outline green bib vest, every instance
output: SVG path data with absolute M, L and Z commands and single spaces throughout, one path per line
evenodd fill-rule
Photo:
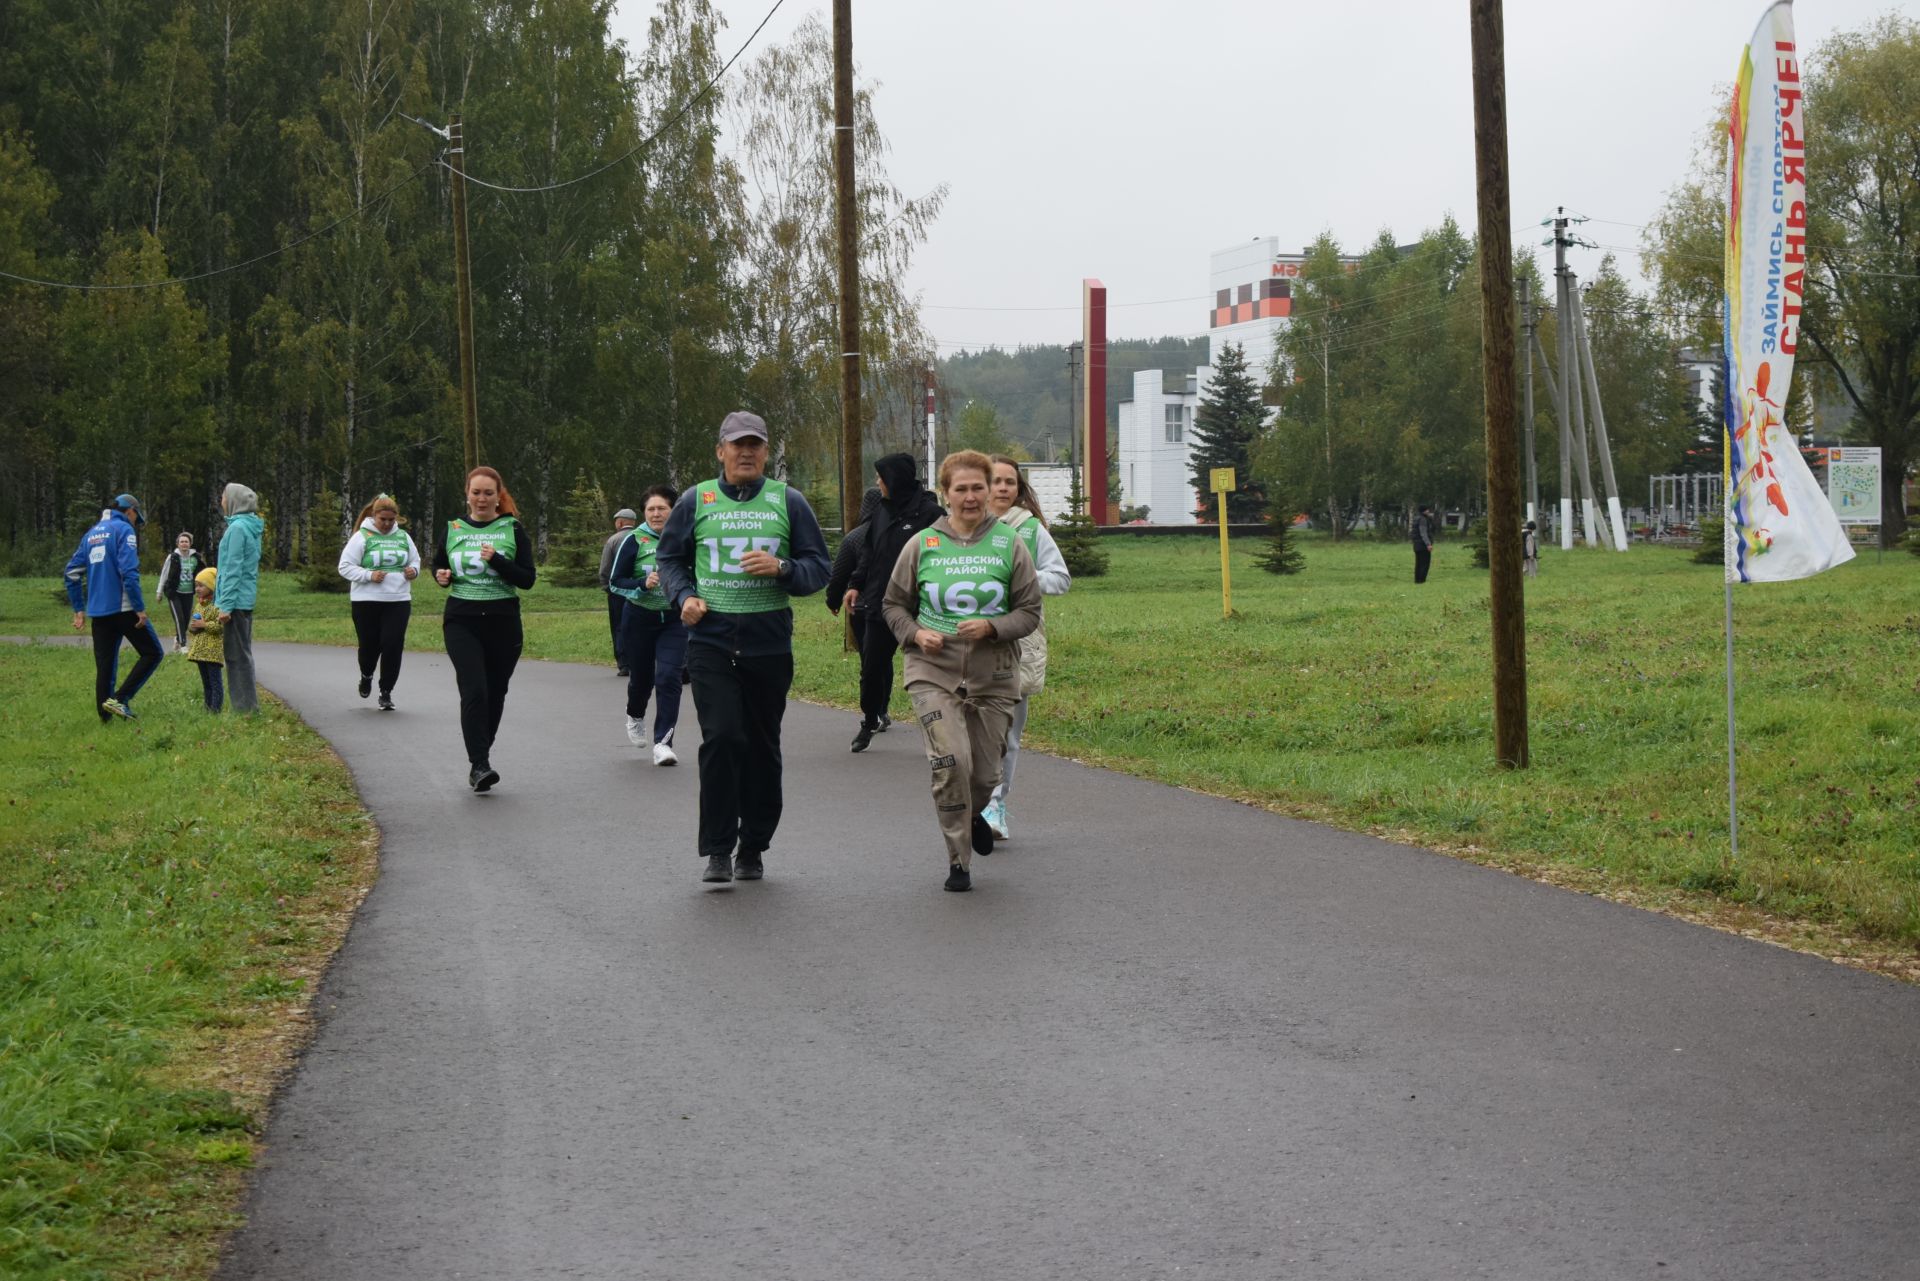
M 971 618 L 988 619 L 1007 614 L 1015 559 L 1016 532 L 995 519 L 987 525 L 981 538 L 971 546 L 958 545 L 948 536 L 930 528 L 916 535 L 920 543 L 918 577 L 920 626 L 948 635 L 956 634 L 960 623 Z
M 175 593 L 192 596 L 195 588 L 194 578 L 200 567 L 200 557 L 196 554 L 181 554 L 179 558 L 179 576 L 174 589 Z
M 364 543 L 361 566 L 367 570 L 399 571 L 404 569 L 408 560 L 408 536 L 397 528 L 391 533 L 383 534 L 375 530 L 363 530 Z
M 696 593 L 712 611 L 720 613 L 769 612 L 788 608 L 789 595 L 774 578 L 749 575 L 740 563 L 747 551 L 762 550 L 784 560 L 789 557 L 790 524 L 787 509 L 787 485 L 768 478 L 753 499 L 738 502 L 727 497 L 717 478 L 696 486 L 693 567 Z
M 660 535 L 644 523 L 628 533 L 628 540 L 636 543 L 633 576 L 644 582 L 648 574 L 656 570 Z M 626 589 L 610 587 L 610 591 L 646 609 L 666 612 L 671 607 L 662 587 Z M 616 564 L 625 547 L 624 542 L 615 557 Z
M 510 516 L 495 521 L 484 528 L 477 529 L 461 519 L 448 522 L 445 544 L 452 576 L 451 595 L 461 600 L 480 601 L 514 599 L 517 594 L 515 589 L 501 578 L 480 553 L 482 543 L 492 542 L 496 556 L 512 560 L 516 554 L 518 532 L 517 521 Z

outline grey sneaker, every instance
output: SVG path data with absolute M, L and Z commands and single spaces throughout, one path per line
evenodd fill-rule
M 730 856 L 723 852 L 709 856 L 706 870 L 702 878 L 704 883 L 727 883 L 734 880 Z
M 735 879 L 742 880 L 755 880 L 762 879 L 764 871 L 762 856 L 759 852 L 747 852 L 743 851 L 735 856 L 733 867 Z

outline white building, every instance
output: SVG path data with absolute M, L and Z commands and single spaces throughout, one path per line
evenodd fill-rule
M 1022 469 L 1040 504 L 1043 516 L 1050 525 L 1069 514 L 1071 509 L 1071 466 L 1066 463 L 1022 463 Z
M 1131 397 L 1121 400 L 1117 407 L 1118 455 L 1122 506 L 1150 508 L 1147 518 L 1152 524 L 1194 524 L 1196 501 L 1188 466 L 1191 433 L 1197 400 L 1197 376 L 1151 370 L 1134 373 Z

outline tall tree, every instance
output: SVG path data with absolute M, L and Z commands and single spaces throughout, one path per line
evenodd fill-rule
M 1261 520 L 1266 506 L 1264 487 L 1252 472 L 1253 449 L 1261 434 L 1267 411 L 1258 386 L 1249 371 L 1244 347 L 1229 343 L 1217 357 L 1211 380 L 1196 409 L 1189 460 L 1194 486 L 1199 495 L 1209 495 L 1211 470 L 1230 467 L 1236 472 L 1236 489 L 1227 496 L 1227 516 L 1231 524 Z M 1217 505 L 1202 498 L 1196 510 L 1203 521 L 1218 520 Z

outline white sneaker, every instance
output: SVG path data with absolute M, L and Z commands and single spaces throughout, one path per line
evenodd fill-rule
M 647 740 L 647 734 L 643 718 L 628 716 L 626 720 L 626 731 L 630 744 L 637 748 L 646 746 Z
M 655 766 L 672 766 L 677 764 L 678 760 L 677 755 L 669 742 L 663 741 L 653 745 L 652 758 Z

